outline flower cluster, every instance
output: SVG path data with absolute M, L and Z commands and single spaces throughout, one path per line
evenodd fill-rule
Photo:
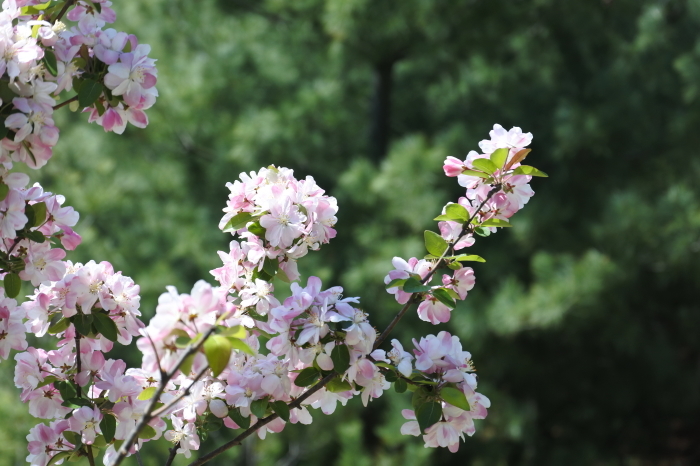
M 123 132 L 128 121 L 141 129 L 149 123 L 144 111 L 153 105 L 158 94 L 155 87 L 157 74 L 153 59 L 148 58 L 149 46 L 139 43 L 135 36 L 104 27 L 116 20 L 116 14 L 111 8 L 111 2 L 106 0 L 76 1 L 49 1 L 41 4 L 31 0 L 4 0 L 0 20 L 0 119 L 5 122 L 1 126 L 0 161 L 8 169 L 14 162 L 22 162 L 33 168 L 40 168 L 50 159 L 60 134 L 53 118 L 54 109 L 58 107 L 56 100 L 73 92 L 78 95 L 66 99 L 74 110 L 81 108 L 90 113 L 89 120 L 100 124 L 106 131 Z M 70 27 L 62 22 L 64 13 L 66 19 L 76 24 Z
M 365 406 L 393 386 L 399 394 L 411 390 L 413 410 L 404 410 L 403 434 L 422 436 L 426 447 L 459 448 L 459 440 L 475 432 L 474 419 L 484 419 L 491 402 L 478 392 L 474 364 L 457 337 L 444 332 L 414 340 L 412 354 L 396 339 L 389 350 L 380 348 L 389 331 L 379 336 L 355 298 L 343 297 L 341 287 L 322 288 L 321 279 L 312 276 L 302 288 L 295 261 L 335 237 L 337 200 L 324 194 L 311 177 L 298 181 L 290 169 L 269 166 L 227 185 L 231 192 L 219 228 L 235 235 L 227 252 L 218 251 L 224 265 L 211 271 L 219 287 L 199 280 L 188 295 L 170 287 L 159 299 L 155 315 L 146 327 L 139 319 L 139 286 L 105 262 L 71 263 L 54 243 L 73 250 L 81 239 L 72 229 L 79 216 L 60 196 L 45 192 L 38 184 L 27 188 L 28 176 L 8 171 L 12 158 L 0 170 L 0 255 L 4 288 L 0 288 L 0 359 L 17 349 L 15 383 L 32 416 L 50 421 L 29 431 L 29 462 L 34 465 L 59 464 L 104 450 L 104 465 L 113 466 L 148 442 L 163 436 L 186 458 L 216 429 L 255 429 L 260 437 L 283 430 L 288 423 L 311 423 L 310 407 L 328 414 L 358 395 Z M 468 190 L 456 203 L 448 203 L 437 218 L 439 233 L 425 231 L 426 257 L 393 260 L 394 269 L 385 278 L 386 289 L 405 307 L 418 303 L 418 318 L 436 324 L 447 322 L 458 301 L 465 299 L 475 283 L 473 268 L 461 264 L 483 258 L 456 252 L 473 244 L 475 235 L 488 236 L 509 219 L 533 194 L 528 183 L 532 176 L 547 176 L 522 163 L 532 136 L 514 128 L 507 132 L 496 124 L 489 140 L 479 143 L 485 154 L 470 153 L 464 162 L 448 157 L 444 169 Z M 142 45 L 127 53 L 122 42 L 130 39 L 109 30 L 90 36 L 87 31 L 114 19 L 108 1 L 78 2 L 67 18 L 79 22 L 69 38 L 92 48 L 89 57 L 105 64 L 104 85 L 122 100 L 112 108 L 136 110 L 154 94 L 155 73 Z M 141 367 L 128 369 L 124 361 L 104 356 L 117 343 L 129 345 L 135 337 L 143 357 Z M 26 333 L 56 336 L 56 350 L 28 347 Z M 291 283 L 289 296 L 281 302 L 275 296 L 274 278 Z M 36 289 L 20 307 L 15 300 L 24 279 Z M 92 118 L 104 122 L 114 116 L 93 113 Z M 431 284 L 438 270 L 444 270 L 438 285 Z M 58 44 L 63 30 L 54 39 Z

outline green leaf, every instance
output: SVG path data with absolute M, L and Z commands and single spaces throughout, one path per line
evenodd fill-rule
M 203 427 L 205 431 L 210 432 L 217 431 L 223 427 L 223 421 L 217 417 L 213 413 L 209 413 L 206 417 L 204 422 Z
M 448 204 L 445 209 L 447 215 L 456 221 L 462 223 L 469 219 L 469 213 L 465 207 L 456 203 Z
M 450 295 L 445 288 L 439 288 L 432 290 L 431 294 L 436 298 L 442 303 L 451 309 L 455 309 L 455 301 Z
M 274 412 L 279 415 L 279 417 L 285 421 L 285 422 L 289 422 L 290 418 L 290 409 L 288 405 L 283 401 L 274 401 L 271 405 Z
M 427 230 L 424 232 L 425 246 L 429 253 L 439 257 L 443 254 L 448 247 L 447 243 L 441 236 L 434 232 Z
M 463 254 L 459 255 L 453 257 L 454 260 L 461 262 L 475 261 L 476 262 L 487 262 L 483 258 L 477 255 L 470 255 Z
M 499 219 L 489 219 L 480 224 L 482 225 L 480 226 L 487 227 L 512 227 L 512 226 L 509 222 Z
M 385 288 L 388 289 L 394 287 L 402 287 L 408 279 L 394 279 L 389 282 L 389 283 L 385 285 Z
M 80 88 L 78 92 L 78 100 L 80 107 L 84 108 L 92 106 L 97 100 L 103 92 L 102 84 L 94 80 L 90 79 L 86 79 Z
M 398 380 L 399 378 L 396 372 L 392 370 L 390 371 L 389 371 L 384 374 L 386 381 L 390 382 L 394 382 Z
M 428 285 L 424 285 L 414 277 L 410 277 L 410 278 L 406 280 L 405 285 L 404 283 L 403 291 L 409 293 L 415 293 L 428 291 L 432 288 Z
M 137 438 L 144 439 L 150 439 L 156 436 L 156 432 L 154 428 L 149 425 L 145 425 L 139 433 Z
M 87 336 L 91 333 L 91 328 L 93 320 L 92 314 L 87 315 L 85 314 L 76 314 L 70 318 L 76 329 L 76 330 L 80 335 Z
M 38 384 L 35 388 L 39 388 L 50 384 L 59 380 L 57 377 L 53 376 L 46 376 L 43 381 Z
M 462 266 L 459 262 L 455 261 L 451 261 L 453 262 L 447 262 L 447 267 L 453 270 L 458 270 L 462 268 Z
M 43 233 L 37 230 L 33 230 L 35 231 L 31 231 L 26 235 L 27 239 L 40 244 L 45 242 L 46 238 Z
M 118 336 L 118 329 L 116 324 L 108 315 L 101 312 L 96 312 L 93 314 L 95 326 L 99 332 L 109 340 L 116 343 Z
M 442 414 L 442 407 L 440 403 L 436 402 L 426 402 L 421 405 L 416 412 L 416 416 L 421 432 L 425 432 L 427 428 L 440 421 Z
M 231 355 L 232 345 L 230 340 L 220 335 L 212 335 L 203 343 L 204 352 L 214 377 L 218 376 L 228 364 Z
M 237 338 L 233 337 L 227 337 L 230 343 L 232 348 L 245 353 L 252 356 L 256 354 L 253 349 L 243 341 Z
M 316 369 L 312 367 L 308 367 L 301 371 L 293 383 L 299 387 L 305 387 L 311 385 L 317 381 L 321 373 Z
M 467 399 L 464 393 L 460 390 L 456 388 L 448 387 L 444 387 L 440 392 L 441 398 L 446 402 L 458 408 L 462 409 L 466 411 L 470 411 L 471 409 Z
M 400 378 L 394 382 L 394 388 L 397 393 L 402 393 L 406 392 L 407 388 L 407 383 L 404 379 Z
M 503 167 L 507 159 L 509 152 L 509 148 L 499 148 L 494 151 L 490 156 L 490 160 L 494 163 L 495 166 L 499 168 Z
M 4 200 L 6 198 L 9 193 L 10 187 L 3 183 L 0 183 L 0 201 Z
M 252 233 L 260 238 L 264 238 L 265 237 L 266 229 L 261 226 L 259 222 L 256 222 L 248 226 L 248 231 Z
M 20 292 L 21 288 L 21 280 L 18 274 L 14 273 L 7 273 L 4 278 L 4 282 L 5 294 L 8 298 L 14 298 L 18 296 Z
M 424 402 L 425 404 L 426 399 L 429 395 L 429 393 L 425 387 L 420 387 L 415 390 L 412 397 L 412 406 L 415 412 Z
M 64 430 L 63 435 L 67 441 L 76 446 L 81 443 L 81 436 L 77 433 L 70 431 L 65 431 Z
M 188 375 L 190 374 L 195 355 L 191 354 L 184 360 L 179 369 L 183 374 Z
M 491 233 L 487 228 L 482 227 L 478 227 L 474 230 L 477 235 L 484 237 L 488 237 Z
M 116 421 L 115 417 L 109 414 L 105 413 L 101 422 L 100 423 L 100 427 L 101 431 L 104 436 L 106 442 L 108 443 L 112 441 L 114 437 L 116 429 Z
M 334 364 L 334 371 L 340 374 L 342 374 L 346 372 L 350 366 L 350 354 L 347 345 L 336 345 L 333 349 L 331 353 L 331 358 Z
M 93 406 L 91 402 L 83 398 L 79 398 L 75 397 L 64 401 L 61 406 L 72 408 L 70 409 L 76 409 L 82 407 L 88 407 L 92 408 Z
M 472 165 L 476 168 L 485 172 L 489 174 L 493 174 L 498 168 L 491 160 L 484 158 L 480 158 L 472 161 Z
M 251 403 L 250 408 L 251 413 L 260 419 L 265 417 L 268 406 L 269 400 L 267 397 L 262 399 L 256 400 Z
M 228 337 L 233 338 L 241 339 L 247 337 L 247 333 L 244 326 L 237 325 L 232 327 L 226 328 L 221 331 L 220 335 Z
M 348 381 L 343 380 L 339 377 L 336 377 L 330 381 L 326 386 L 327 390 L 333 393 L 337 393 L 342 392 L 353 390 L 352 386 Z
M 45 67 L 53 77 L 58 75 L 57 62 L 55 54 L 51 49 L 44 49 L 44 55 L 43 62 Z
M 70 320 L 66 318 L 61 318 L 58 322 L 54 324 L 49 327 L 48 332 L 50 334 L 55 334 L 60 333 L 66 330 L 70 324 Z
M 34 226 L 36 217 L 35 214 L 34 210 L 34 206 L 26 203 L 25 208 L 25 212 L 24 212 L 27 217 L 27 221 L 26 226 L 30 227 Z
M 446 288 L 442 288 L 446 293 L 454 299 L 456 300 L 460 300 L 461 299 L 458 293 L 452 289 Z
M 482 178 L 490 178 L 490 174 L 485 173 L 477 171 L 466 169 L 462 171 L 462 175 L 474 176 Z
M 541 171 L 531 166 L 522 165 L 514 170 L 513 175 L 526 175 L 540 177 L 548 177 L 548 175 Z
M 251 213 L 247 212 L 241 212 L 230 219 L 224 227 L 223 232 L 230 232 L 238 230 L 245 227 L 247 223 L 251 221 L 254 217 Z
M 51 458 L 47 464 L 47 466 L 52 466 L 58 462 L 59 461 L 65 459 L 73 453 L 69 451 L 63 451 L 58 453 L 52 457 Z M 64 431 L 64 436 L 67 431 Z
M 235 409 L 230 409 L 228 414 L 231 419 L 242 429 L 248 429 L 251 421 L 249 417 L 245 417 L 241 414 L 239 409 L 237 408 Z
M 137 399 L 140 400 L 148 400 L 152 398 L 155 394 L 157 390 L 157 387 L 147 387 L 138 395 Z
M 279 268 L 279 262 L 276 258 L 272 259 L 268 257 L 266 257 L 263 264 L 263 269 L 266 273 L 272 277 L 276 274 Z
M 110 442 L 107 442 L 104 436 L 102 435 L 98 435 L 95 439 L 92 445 L 95 447 L 102 448 L 106 447 Z

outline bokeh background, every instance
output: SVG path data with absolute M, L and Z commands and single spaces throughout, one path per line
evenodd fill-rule
M 443 204 L 461 194 L 459 186 L 441 173 L 445 156 L 465 157 L 496 123 L 534 133 L 530 162 L 551 175 L 531 183 L 537 194 L 513 220 L 514 228 L 480 240 L 472 249 L 489 262 L 475 265 L 477 285 L 444 328 L 460 336 L 478 366 L 481 391 L 493 400 L 489 416 L 455 454 L 424 449 L 419 438 L 400 436 L 400 409 L 410 407 L 410 397 L 389 392 L 364 410 L 357 399 L 327 418 L 317 411 L 312 426 L 292 426 L 260 443 L 256 438 L 212 463 L 218 465 L 579 465 L 680 466 L 700 464 L 700 161 L 700 0 L 119 0 L 117 28 L 136 33 L 158 59 L 160 100 L 149 113 L 151 124 L 145 131 L 131 127 L 121 137 L 84 122 L 85 115 L 60 112 L 61 140 L 49 165 L 31 176 L 51 191 L 60 193 L 82 214 L 78 229 L 85 243 L 68 257 L 75 261 L 108 260 L 141 285 L 145 318 L 152 316 L 157 297 L 169 283 L 185 291 L 220 263 L 215 251 L 226 250 L 230 237 L 216 229 L 228 191 L 224 186 L 241 172 L 272 164 L 292 167 L 298 176 L 311 175 L 340 202 L 338 236 L 331 245 L 301 261 L 302 272 L 345 287 L 347 296 L 358 296 L 380 329 L 398 309 L 381 284 L 392 257 L 422 254 L 422 234 Z M 11 360 L 0 366 L 5 381 L 0 387 L 0 464 L 25 464 L 27 431 L 33 423 L 13 386 Z M 404 339 L 440 331 L 409 314 L 394 336 Z M 162 466 L 168 443 L 163 440 L 144 449 L 144 464 Z M 201 447 L 204 453 L 233 435 L 220 430 Z M 115 354 L 138 366 L 137 352 Z

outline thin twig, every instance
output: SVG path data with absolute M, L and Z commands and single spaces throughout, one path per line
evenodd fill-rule
M 180 443 L 181 442 L 176 442 L 170 450 L 169 448 L 169 456 L 164 466 L 171 466 L 173 461 L 177 454 L 177 450 L 179 449 Z
M 58 104 L 53 107 L 53 110 L 56 110 L 75 101 L 77 101 L 79 97 L 77 95 L 75 96 L 70 98 Z
M 67 11 L 77 0 L 67 0 L 63 7 L 53 21 L 53 24 L 55 24 L 59 21 L 60 21 L 63 16 Z
M 373 349 L 377 349 L 382 344 L 410 307 L 413 304 L 420 300 L 420 293 L 414 293 L 411 298 L 403 307 L 377 339 L 375 342 Z M 481 210 L 486 203 L 502 188 L 501 184 L 496 184 L 489 192 L 484 200 L 464 224 L 462 230 L 458 236 L 458 240 L 471 231 L 472 227 L 471 222 Z M 454 252 L 454 246 L 455 242 L 446 249 L 435 265 L 421 282 L 424 285 L 429 282 L 446 257 Z
M 147 408 L 141 418 L 137 421 L 136 425 L 117 452 L 117 455 L 110 466 L 116 466 L 120 464 L 126 456 L 130 448 L 136 440 L 138 434 L 154 417 L 155 406 L 164 391 L 167 384 L 187 358 L 196 353 L 210 335 L 216 330 L 216 326 L 212 326 L 203 336 L 196 345 L 189 345 L 181 355 L 174 367 L 169 373 L 164 374 L 156 391 Z
M 153 412 L 151 415 L 154 418 L 160 417 L 161 415 L 165 413 L 172 408 L 180 401 L 190 393 L 191 389 L 194 385 L 204 374 L 209 368 L 208 364 L 196 375 L 192 382 L 182 393 L 172 400 L 167 404 Z
M 232 440 L 193 462 L 188 466 L 198 466 L 203 464 L 231 448 L 240 445 L 243 440 L 248 437 L 262 427 L 279 417 L 277 414 L 273 414 L 265 418 L 259 420 L 252 426 L 247 429 Z M 287 405 L 290 409 L 299 408 L 304 401 L 323 387 L 339 374 L 333 372 L 322 379 L 315 385 L 293 401 Z
M 86 445 L 87 449 L 87 453 L 89 464 L 91 466 L 95 466 L 95 463 L 93 454 L 92 450 L 91 445 Z

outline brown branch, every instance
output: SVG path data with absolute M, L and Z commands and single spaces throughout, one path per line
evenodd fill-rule
M 73 102 L 78 100 L 78 96 L 77 95 L 75 96 L 70 98 L 58 104 L 53 107 L 53 110 L 56 110 L 60 108 Z
M 67 11 L 77 0 L 67 0 L 66 2 L 56 17 L 53 21 L 53 24 L 55 24 L 59 21 L 60 21 L 63 16 Z
M 240 445 L 244 439 L 248 437 L 262 427 L 279 417 L 278 414 L 273 414 L 263 419 L 258 420 L 255 424 L 247 429 L 232 440 L 193 462 L 188 466 L 198 466 L 204 464 L 232 447 Z M 287 405 L 291 408 L 299 408 L 301 404 L 312 395 L 322 388 L 339 374 L 333 372 L 322 379 L 315 385 L 293 401 Z
M 174 367 L 169 373 L 161 374 L 161 379 L 158 387 L 145 412 L 135 425 L 134 429 L 124 441 L 122 445 L 117 452 L 117 456 L 111 464 L 111 466 L 117 466 L 124 460 L 129 450 L 136 440 L 139 432 L 154 418 L 155 406 L 164 391 L 167 384 L 187 358 L 198 351 L 209 336 L 214 333 L 217 327 L 213 325 L 195 345 L 190 344 L 181 355 Z
M 176 442 L 170 450 L 169 448 L 169 456 L 164 466 L 171 466 L 173 461 L 177 454 L 177 451 L 180 445 L 180 442 Z

